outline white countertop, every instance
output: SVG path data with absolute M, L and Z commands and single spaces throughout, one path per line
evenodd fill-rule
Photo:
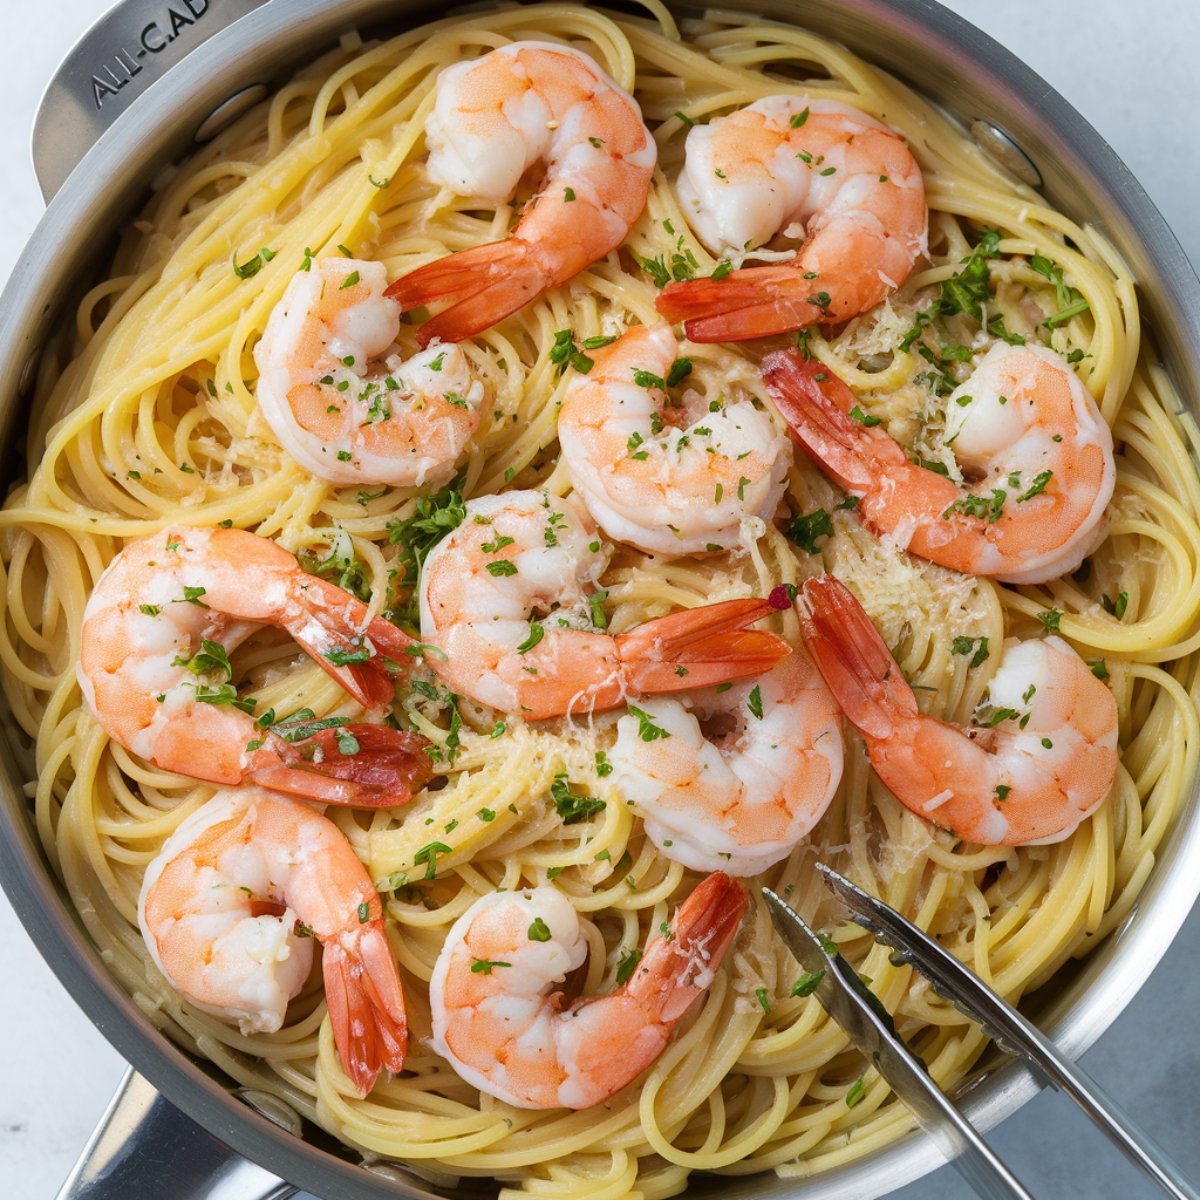
M 1113 145 L 1162 210 L 1194 264 L 1200 265 L 1200 142 L 1195 123 L 1200 104 L 1200 75 L 1194 52 L 1200 41 L 1200 5 L 1191 0 L 966 0 L 950 0 L 947 6 L 976 23 L 1020 56 L 1072 102 Z M 37 954 L 5 899 L 0 896 L 0 1029 L 6 1030 L 0 1104 L 0 1193 L 21 1200 L 54 1195 L 123 1074 L 124 1064 L 68 996 Z M 1130 1006 L 1084 1060 L 1086 1067 L 1200 1182 L 1200 1142 L 1197 1138 L 1194 1091 L 1200 1072 L 1200 1039 L 1196 1038 L 1195 998 L 1200 991 L 1200 918 L 1194 913 L 1171 952 Z M 5 280 L 43 208 L 26 149 L 37 99 L 58 61 L 75 39 L 110 4 L 105 0 L 2 0 L 0 36 L 12 49 L 6 62 L 8 94 L 0 122 L 0 158 L 10 164 L 0 196 L 0 280 Z M 989 1137 L 993 1145 L 1037 1196 L 1129 1200 L 1154 1194 L 1064 1099 L 1044 1093 Z M 895 1200 L 949 1200 L 969 1194 L 956 1175 L 947 1168 L 895 1194 Z

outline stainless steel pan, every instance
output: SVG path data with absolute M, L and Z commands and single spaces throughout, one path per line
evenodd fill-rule
M 36 129 L 35 166 L 49 205 L 0 302 L 0 359 L 9 366 L 0 379 L 0 446 L 12 448 L 27 417 L 29 387 L 41 346 L 61 320 L 78 280 L 96 276 L 112 232 L 135 210 L 153 174 L 349 27 L 412 24 L 445 10 L 399 0 L 124 0 L 73 50 L 49 89 Z M 25 772 L 12 732 L 0 745 L 0 880 L 37 946 L 75 999 L 138 1073 L 118 1097 L 63 1195 L 101 1200 L 144 1195 L 250 1200 L 288 1195 L 293 1184 L 323 1196 L 382 1200 L 386 1197 L 489 1194 L 490 1189 L 474 1183 L 453 1192 L 424 1185 L 397 1163 L 363 1168 L 357 1156 L 317 1130 L 291 1131 L 286 1111 L 263 1115 L 206 1065 L 194 1062 L 155 1031 L 107 974 L 43 859 L 21 789 Z M 1080 116 L 1008 52 L 931 0 L 722 0 L 721 4 L 820 29 L 922 89 L 959 118 L 989 150 L 1074 218 L 1099 225 L 1135 269 L 1148 322 L 1181 392 L 1195 404 L 1200 392 L 1200 286 L 1177 243 L 1135 180 Z M 1068 1055 L 1077 1056 L 1100 1036 L 1160 959 L 1199 892 L 1200 815 L 1194 786 L 1133 915 L 1088 961 L 1063 971 L 1037 997 L 1035 1017 Z M 924 1174 L 940 1162 L 932 1144 L 917 1136 L 813 1181 L 693 1179 L 688 1196 L 787 1198 L 878 1195 Z M 1012 1066 L 981 1074 L 963 1107 L 973 1122 L 988 1129 L 1029 1099 L 1036 1085 L 1020 1068 Z M 20 469 L 10 448 L 4 479 Z

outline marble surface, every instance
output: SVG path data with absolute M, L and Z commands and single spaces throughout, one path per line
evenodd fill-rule
M 1200 193 L 1200 152 L 1193 115 L 1200 103 L 1200 79 L 1193 52 L 1200 39 L 1200 6 L 1192 0 L 1087 0 L 952 0 L 949 6 L 985 29 L 1041 73 L 1102 132 L 1141 180 L 1176 232 L 1193 263 L 1200 265 L 1200 221 L 1194 200 Z M 18 923 L 6 900 L 0 897 L 0 1028 L 5 1031 L 0 1088 L 0 1176 L 3 1194 L 25 1200 L 53 1196 L 104 1108 L 124 1065 L 51 974 Z M 1200 918 L 1194 913 L 1163 963 L 1096 1047 L 1082 1060 L 1089 1071 L 1162 1141 L 1195 1180 L 1200 1180 L 1200 1152 L 1192 1093 L 1200 1068 L 1194 999 L 1200 979 Z M 0 39 L 15 50 L 7 60 L 8 95 L 0 117 L 0 161 L 10 164 L 0 188 L 0 279 L 6 279 L 43 206 L 29 165 L 28 138 L 39 92 L 70 43 L 109 5 L 103 0 L 46 0 L 34 5 L 5 0 L 0 5 Z M 1155 1194 L 1063 1098 L 1043 1093 L 991 1135 L 989 1140 L 1038 1196 L 1127 1200 Z M 970 1194 L 948 1167 L 933 1175 L 894 1194 L 894 1200 L 950 1200 Z

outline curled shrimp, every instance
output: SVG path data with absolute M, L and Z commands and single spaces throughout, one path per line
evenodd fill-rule
M 928 218 L 922 173 L 903 140 L 863 112 L 843 104 L 793 95 L 766 97 L 728 116 L 690 129 L 687 140 L 685 169 L 677 184 L 682 209 L 700 240 L 715 254 L 740 261 L 747 249 L 759 246 L 779 232 L 806 238 L 795 257 L 786 263 L 740 268 L 723 277 L 669 283 L 656 300 L 659 312 L 671 322 L 683 320 L 688 338 L 700 342 L 748 340 L 809 326 L 843 321 L 871 308 L 904 283 L 917 259 L 925 254 Z
M 664 936 L 654 937 L 628 982 L 609 995 L 584 997 L 567 1004 L 556 985 L 585 962 L 588 945 L 571 902 L 554 887 L 484 895 L 453 924 L 435 966 L 430 986 L 434 1047 L 469 1084 L 516 1107 L 584 1109 L 603 1102 L 637 1077 L 663 1051 L 673 1029 L 712 982 L 749 904 L 743 886 L 720 872 L 705 879 L 680 907 Z
M 744 681 L 721 693 L 711 689 L 689 694 L 685 701 L 652 698 L 642 701 L 640 711 L 656 730 L 652 740 L 646 740 L 644 717 L 622 716 L 618 723 L 618 739 L 609 754 L 615 784 L 643 821 L 647 834 L 665 856 L 696 870 L 722 870 L 737 876 L 755 875 L 789 854 L 824 814 L 843 774 L 843 745 L 840 709 L 805 652 L 796 650 L 756 682 Z
M 620 245 L 645 206 L 658 151 L 635 101 L 589 57 L 564 45 L 527 41 L 513 43 L 442 71 L 437 80 L 435 106 L 426 126 L 430 178 L 457 193 L 500 205 L 511 198 L 523 174 L 537 162 L 546 166 L 542 187 L 506 240 L 461 251 L 408 273 L 386 291 L 406 309 L 443 301 L 451 306 L 421 327 L 418 337 L 423 346 L 435 338 L 455 342 L 490 327 L 552 287 L 564 282 Z
M 791 649 L 780 637 L 744 628 L 776 610 L 769 600 L 734 600 L 657 618 L 615 637 L 605 632 L 604 594 L 597 586 L 609 559 L 587 510 L 571 497 L 560 499 L 539 491 L 517 491 L 469 500 L 464 521 L 435 547 L 424 562 L 420 584 L 421 640 L 441 650 L 424 661 L 452 688 L 492 707 L 532 720 L 615 707 L 631 696 L 713 684 L 764 671 Z
M 400 1071 L 407 1048 L 407 1025 L 401 981 L 384 930 L 380 898 L 346 838 L 334 824 L 306 803 L 256 788 L 219 792 L 178 827 L 146 870 L 139 901 L 139 925 L 155 963 L 173 987 L 197 1008 L 238 1025 L 243 1033 L 274 1032 L 281 1027 L 288 1003 L 302 990 L 311 970 L 313 938 L 321 943 L 325 995 L 338 1054 L 349 1077 L 362 1095 L 370 1090 L 382 1068 Z
M 786 421 L 820 467 L 861 500 L 858 510 L 866 526 L 916 555 L 963 572 L 1029 585 L 1072 572 L 1102 539 L 1116 476 L 1111 433 L 1090 394 L 1060 355 L 1041 346 L 996 344 L 986 353 L 968 380 L 949 395 L 946 413 L 946 439 L 969 483 L 967 487 L 910 461 L 901 447 L 881 430 L 854 417 L 854 394 L 822 365 L 788 350 L 767 356 L 762 367 L 768 391 Z
M 383 295 L 387 282 L 384 264 L 338 257 L 312 261 L 293 278 L 271 316 L 253 355 L 259 371 L 257 398 L 261 411 L 286 451 L 311 474 L 334 484 L 385 484 L 397 486 L 438 486 L 448 481 L 480 422 L 485 390 L 459 346 L 431 346 L 405 361 L 393 350 L 400 327 L 400 305 Z
M 596 353 L 592 371 L 576 378 L 565 396 L 558 423 L 560 446 L 572 483 L 592 515 L 609 536 L 654 553 L 681 554 L 733 548 L 740 543 L 743 519 L 751 514 L 770 520 L 782 495 L 791 458 L 790 446 L 768 417 L 746 399 L 713 406 L 693 391 L 685 392 L 681 404 L 664 409 L 663 381 L 670 379 L 679 348 L 669 325 L 631 327 L 615 344 Z
M 805 581 L 797 601 L 805 643 L 849 720 L 862 731 L 873 768 L 898 799 L 913 812 L 969 842 L 984 845 L 1034 845 L 1062 841 L 1102 804 L 1112 788 L 1117 764 L 1117 710 L 1114 697 L 1069 644 L 1059 637 L 1006 643 L 1004 661 L 989 685 L 986 723 L 965 729 L 920 713 L 913 692 L 865 611 L 847 588 L 830 575 Z
M 256 784 L 330 803 L 372 806 L 402 805 L 432 774 L 422 737 L 373 724 L 344 725 L 333 718 L 263 729 L 251 714 L 255 702 L 238 699 L 227 654 L 263 624 L 281 628 L 362 706 L 379 709 L 392 703 L 395 685 L 372 639 L 400 633 L 381 619 L 369 619 L 365 605 L 335 585 L 305 573 L 292 555 L 267 539 L 243 530 L 175 528 L 129 544 L 114 558 L 96 584 L 84 611 L 78 677 L 86 702 L 108 735 L 128 750 L 162 769 L 221 785 Z

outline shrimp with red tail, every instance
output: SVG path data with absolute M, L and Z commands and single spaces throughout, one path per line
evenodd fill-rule
M 513 195 L 522 176 L 537 162 L 546 165 L 542 186 L 506 240 L 459 251 L 417 269 L 395 281 L 385 292 L 407 310 L 423 305 L 449 305 L 421 326 L 417 339 L 423 347 L 435 339 L 454 343 L 491 327 L 549 289 L 568 280 L 621 244 L 645 207 L 658 150 L 635 101 L 587 55 L 561 44 L 526 41 L 507 44 L 476 59 L 445 68 L 437 78 L 435 107 L 427 123 L 428 173 L 432 181 L 457 193 L 501 206 Z
M 976 713 L 976 723 L 966 728 L 920 713 L 913 691 L 858 599 L 836 577 L 826 576 L 806 580 L 795 602 L 806 647 L 849 720 L 862 732 L 872 767 L 898 800 L 912 812 L 973 844 L 1016 846 L 1054 843 L 1063 840 L 1100 807 L 1111 791 L 1117 768 L 1118 713 L 1114 697 L 1075 650 L 1060 637 L 1006 642 L 1002 665 L 990 682 L 987 706 Z
M 965 479 L 963 485 L 910 459 L 828 367 L 795 351 L 776 352 L 763 359 L 763 377 L 775 406 L 818 466 L 859 499 L 858 512 L 866 526 L 909 552 L 955 570 L 1021 584 L 1041 583 L 1072 572 L 1105 536 L 1107 509 L 1116 481 L 1112 435 L 1093 398 L 1063 357 L 1043 346 L 996 344 L 981 358 L 972 375 L 946 399 L 945 438 Z
M 720 275 L 670 283 L 657 298 L 657 309 L 669 322 L 683 321 L 687 338 L 697 342 L 738 341 L 769 336 L 818 324 L 836 324 L 869 310 L 904 283 L 917 260 L 926 253 L 928 215 L 922 173 L 903 139 L 860 110 L 844 104 L 796 95 L 767 96 L 728 116 L 689 130 L 684 171 L 677 183 L 681 206 L 696 235 L 715 256 L 738 262 L 779 233 L 805 239 L 791 261 L 742 267 Z
M 138 921 L 154 962 L 169 982 L 192 1006 L 239 1026 L 243 1033 L 274 1032 L 281 1028 L 289 1002 L 304 988 L 312 965 L 314 939 L 323 946 L 322 967 L 329 1017 L 341 1064 L 360 1095 L 370 1091 L 382 1069 L 398 1072 L 404 1064 L 408 1032 L 402 984 L 384 929 L 381 901 L 364 867 L 339 829 L 307 803 L 249 786 L 218 793 L 179 826 L 147 869 L 139 899 Z
M 162 769 L 223 786 L 257 785 L 327 803 L 384 808 L 405 803 L 432 776 L 426 738 L 378 724 L 300 714 L 274 725 L 255 717 L 256 701 L 238 696 L 228 655 L 260 626 L 277 626 L 366 709 L 385 710 L 394 700 L 393 672 L 409 661 L 402 653 L 391 666 L 376 647 L 400 632 L 384 620 L 370 617 L 365 604 L 336 585 L 304 572 L 294 556 L 268 539 L 242 530 L 180 527 L 130 543 L 118 553 L 98 580 L 84 611 L 77 676 L 87 704 L 107 734 L 132 753 Z
M 615 636 L 608 632 L 601 579 L 611 555 L 587 509 L 576 499 L 528 489 L 467 500 L 465 520 L 424 559 L 419 589 L 421 635 L 425 665 L 455 691 L 502 711 L 533 720 L 611 709 L 642 695 L 702 688 L 765 672 L 792 651 L 779 636 L 747 627 L 788 606 L 788 600 L 744 598 L 709 604 L 655 618 Z M 404 655 L 404 644 L 394 644 L 384 652 Z M 392 639 L 406 636 L 392 628 Z
M 585 962 L 589 945 L 571 901 L 555 887 L 482 895 L 452 926 L 434 968 L 430 989 L 434 1047 L 467 1083 L 516 1107 L 586 1109 L 602 1103 L 637 1078 L 662 1053 L 674 1029 L 713 983 L 749 905 L 744 886 L 720 872 L 708 876 L 686 899 L 667 928 L 651 941 L 629 980 L 612 993 L 565 1002 L 560 985 Z

